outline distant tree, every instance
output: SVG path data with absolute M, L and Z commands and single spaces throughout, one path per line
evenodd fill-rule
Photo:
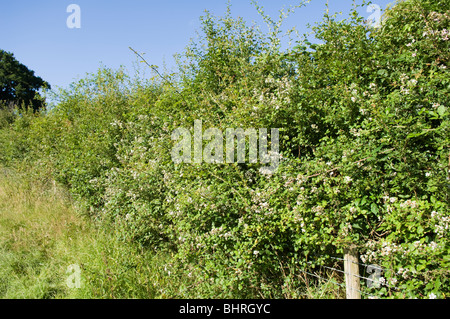
M 13 54 L 0 49 L 0 100 L 4 103 L 0 103 L 0 107 L 7 105 L 21 105 L 24 103 L 32 107 L 34 111 L 36 111 L 45 105 L 39 95 L 38 90 L 42 88 L 50 88 L 50 85 L 41 78 L 35 75 L 34 72 L 16 60 Z

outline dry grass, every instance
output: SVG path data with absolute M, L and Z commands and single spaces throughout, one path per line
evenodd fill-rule
M 76 251 L 81 239 L 91 231 L 87 222 L 80 216 L 76 212 L 64 190 L 53 184 L 46 184 L 30 180 L 11 171 L 0 169 L 0 297 L 7 298 L 52 298 L 65 296 L 68 292 L 67 288 L 64 284 L 65 271 L 71 255 L 67 252 Z
M 74 210 L 60 191 L 55 186 L 53 190 L 44 188 L 40 185 L 28 185 L 13 178 L 0 177 L 0 212 L 2 227 L 2 234 L 1 239 L 11 243 L 11 248 L 16 249 L 28 248 L 31 242 L 31 245 L 35 239 L 40 246 L 46 246 L 55 241 L 61 240 L 67 234 L 67 230 L 72 228 L 81 229 L 86 225 L 80 217 L 73 214 Z

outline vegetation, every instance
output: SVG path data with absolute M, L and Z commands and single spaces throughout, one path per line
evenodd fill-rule
M 185 291 L 190 279 L 187 274 L 182 282 L 173 280 L 164 269 L 171 258 L 169 254 L 156 254 L 152 251 L 146 251 L 138 245 L 118 240 L 118 235 L 94 225 L 83 217 L 65 189 L 52 183 L 47 183 L 22 175 L 16 174 L 9 170 L 1 170 L 0 175 L 0 298 L 83 298 L 166 298 L 187 297 Z M 80 289 L 69 285 L 72 265 L 78 265 L 80 269 Z
M 54 181 L 69 190 L 78 208 L 104 234 L 99 237 L 88 235 L 94 248 L 106 239 L 112 250 L 103 262 L 95 248 L 91 265 L 84 271 L 90 291 L 85 297 L 164 297 L 263 298 L 342 297 L 342 290 L 312 279 L 306 280 L 304 270 L 312 271 L 321 265 L 333 266 L 333 257 L 339 257 L 350 244 L 357 245 L 363 263 L 380 265 L 384 269 L 382 286 L 364 292 L 383 298 L 446 298 L 449 294 L 449 185 L 450 167 L 449 144 L 449 36 L 450 6 L 447 1 L 425 0 L 405 0 L 387 10 L 380 28 L 368 27 L 355 10 L 344 21 L 328 15 L 313 28 L 315 44 L 302 37 L 291 40 L 296 46 L 282 50 L 281 21 L 270 20 L 258 6 L 270 29 L 266 35 L 256 26 L 233 18 L 230 11 L 223 17 L 214 17 L 208 13 L 202 18 L 203 36 L 178 56 L 179 72 L 147 80 L 129 75 L 123 71 L 104 68 L 57 93 L 58 104 L 43 113 L 23 112 L 12 120 L 3 120 L 0 132 L 0 162 L 41 181 Z M 280 128 L 280 165 L 274 174 L 265 174 L 261 163 L 225 164 L 174 164 L 170 152 L 175 143 L 170 135 L 178 127 L 192 128 L 195 119 L 202 119 L 204 128 Z M 65 260 L 85 265 L 82 257 L 71 250 Z M 62 267 L 59 262 L 48 259 L 52 267 Z
M 15 105 L 21 106 L 24 105 L 29 105 L 36 111 L 44 105 L 44 101 L 39 93 L 39 89 L 50 89 L 50 85 L 39 77 L 34 75 L 34 71 L 28 69 L 27 67 L 16 60 L 13 54 L 0 49 L 0 110 L 6 108 L 10 109 Z

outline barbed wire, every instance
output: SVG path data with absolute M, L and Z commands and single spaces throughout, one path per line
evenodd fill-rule
M 377 264 L 369 264 L 358 262 L 352 261 L 354 260 L 349 260 L 351 263 L 366 267 L 371 267 L 374 269 L 381 270 L 385 272 L 389 272 L 390 271 L 395 272 L 395 270 L 391 268 L 382 267 Z M 338 260 L 343 261 L 347 261 L 343 258 L 331 256 L 328 256 L 312 254 L 312 256 L 319 257 L 323 257 Z
M 328 278 L 325 278 L 316 274 L 311 273 L 302 269 L 299 269 L 300 271 L 312 276 L 316 277 L 326 282 L 329 282 L 335 284 L 344 288 L 346 288 L 346 285 L 342 283 L 339 283 L 335 281 Z M 353 289 L 356 291 L 360 293 L 368 296 L 373 298 L 375 297 L 377 297 L 370 294 L 360 290 L 356 289 Z
M 384 279 L 382 284 L 380 278 L 372 278 L 364 276 L 357 274 L 353 274 L 337 268 L 324 265 L 319 263 L 317 266 L 326 269 L 343 274 L 347 276 L 353 276 L 365 280 L 368 289 L 378 288 L 378 290 L 382 286 L 398 291 L 399 289 L 396 287 L 387 283 Z M 378 265 L 362 263 L 351 260 L 347 260 L 344 258 L 335 257 L 331 256 L 315 255 L 317 257 L 323 258 L 323 257 L 344 262 L 349 261 L 355 264 L 362 266 L 366 268 L 371 267 L 376 270 L 383 271 L 389 270 Z M 304 270 L 305 269 L 300 269 L 300 271 L 313 276 L 319 278 L 324 281 L 333 283 L 342 287 L 346 287 L 344 284 L 336 282 L 330 279 L 325 278 L 316 274 L 313 274 Z M 362 294 L 374 298 L 378 297 L 364 291 L 353 288 L 356 291 Z M 317 265 L 311 261 L 306 263 L 314 267 Z M 373 286 L 369 286 L 369 282 L 375 285 Z
M 374 269 L 387 270 L 387 268 L 384 268 L 378 265 L 374 264 L 368 264 L 356 262 L 352 260 L 350 260 L 350 262 L 363 266 L 368 267 L 370 266 L 376 268 Z M 329 258 L 343 261 L 347 261 L 343 258 L 329 256 Z

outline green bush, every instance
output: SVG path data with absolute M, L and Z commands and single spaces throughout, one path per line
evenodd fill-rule
M 446 297 L 449 293 L 449 208 L 449 111 L 448 34 L 450 11 L 447 2 L 409 0 L 398 3 L 386 12 L 380 28 L 369 28 L 355 11 L 344 21 L 330 15 L 312 28 L 318 45 L 298 38 L 294 47 L 282 49 L 280 28 L 282 20 L 274 22 L 259 9 L 272 31 L 266 34 L 256 26 L 249 26 L 241 19 L 233 19 L 229 10 L 224 17 L 213 17 L 208 13 L 202 18 L 203 36 L 179 55 L 179 73 L 161 80 L 155 77 L 148 81 L 128 77 L 122 70 L 102 69 L 58 94 L 59 104 L 41 116 L 24 115 L 0 133 L 6 138 L 1 144 L 2 161 L 24 161 L 67 186 L 93 217 L 118 230 L 122 240 L 136 242 L 149 249 L 172 251 L 174 255 L 173 267 L 204 279 L 191 295 L 207 297 L 298 297 L 306 294 L 301 272 L 315 265 L 331 265 L 330 257 L 342 256 L 343 250 L 352 243 L 359 248 L 362 262 L 383 266 L 386 285 L 370 293 L 382 297 L 411 298 Z M 174 144 L 170 134 L 178 127 L 192 128 L 196 119 L 201 119 L 205 128 L 280 128 L 280 165 L 275 173 L 268 175 L 261 171 L 262 164 L 174 164 L 170 152 Z

